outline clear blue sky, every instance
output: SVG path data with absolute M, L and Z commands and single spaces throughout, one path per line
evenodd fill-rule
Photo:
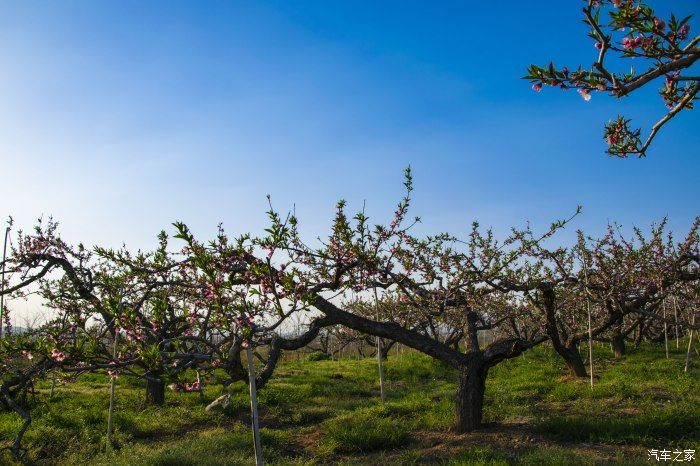
M 618 103 L 601 94 L 586 103 L 575 93 L 546 89 L 537 95 L 521 77 L 530 63 L 589 64 L 596 53 L 580 19 L 580 2 L 340 2 L 320 0 L 263 2 L 17 1 L 0 3 L 0 156 L 3 178 L 0 187 L 0 215 L 12 214 L 25 230 L 40 214 L 55 216 L 68 240 L 150 248 L 158 231 L 181 219 L 205 237 L 222 221 L 230 232 L 261 231 L 268 192 L 281 211 L 295 206 L 308 235 L 325 233 L 336 199 L 344 197 L 356 208 L 366 199 L 370 216 L 383 221 L 401 195 L 402 169 L 410 163 L 415 175 L 414 213 L 423 217 L 425 232 L 466 230 L 474 218 L 501 231 L 529 220 L 542 229 L 582 204 L 585 211 L 573 226 L 600 233 L 608 220 L 645 225 L 667 214 L 673 227 L 684 231 L 700 210 L 700 111 L 680 116 L 661 133 L 646 160 L 615 160 L 603 154 L 602 123 L 623 112 L 647 128 L 665 109 L 653 92 Z M 674 1 L 677 13 L 694 12 L 697 1 Z

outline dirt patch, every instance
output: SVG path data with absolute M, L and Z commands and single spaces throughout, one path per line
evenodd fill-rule
M 316 449 L 318 445 L 322 435 L 321 431 L 317 430 L 315 431 L 309 432 L 299 435 L 294 438 L 295 443 L 304 450 L 308 451 L 312 451 Z
M 411 440 L 404 448 L 392 451 L 383 451 L 359 455 L 333 455 L 322 460 L 320 464 L 335 464 L 340 463 L 385 466 L 389 464 L 431 464 L 444 462 L 473 447 L 487 447 L 510 458 L 514 459 L 531 451 L 543 448 L 559 448 L 572 452 L 578 456 L 592 460 L 597 464 L 613 463 L 622 457 L 646 459 L 646 451 L 643 447 L 611 445 L 592 443 L 578 443 L 564 442 L 553 436 L 536 431 L 532 425 L 526 423 L 488 424 L 480 431 L 460 435 L 447 431 L 419 431 L 411 434 Z M 295 443 L 306 450 L 307 454 L 313 456 L 322 435 L 320 431 L 315 431 L 296 438 Z
M 612 461 L 623 453 L 629 453 L 631 457 L 639 457 L 645 451 L 642 447 L 609 445 L 604 444 L 564 442 L 551 435 L 544 434 L 538 431 L 530 424 L 503 424 L 487 426 L 480 431 L 460 435 L 449 432 L 424 431 L 416 435 L 421 445 L 429 456 L 439 458 L 450 458 L 461 450 L 474 446 L 490 446 L 496 451 L 502 452 L 512 457 L 518 456 L 535 447 L 557 447 L 572 451 L 580 452 L 587 457 L 592 457 L 602 461 Z

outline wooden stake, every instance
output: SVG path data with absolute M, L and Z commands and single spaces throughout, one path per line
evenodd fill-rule
M 679 339 L 678 322 L 677 301 L 675 295 L 673 298 L 674 312 L 675 320 L 675 324 L 676 344 L 678 350 L 679 348 Z
M 381 355 L 381 340 L 377 335 L 377 354 L 378 366 L 380 381 L 380 398 L 382 403 L 386 402 L 385 401 L 384 384 L 384 377 L 382 360 Z M 379 321 L 379 307 L 376 287 L 374 288 L 375 308 L 377 317 L 377 321 Z
M 112 376 L 110 386 L 110 397 L 108 414 L 107 437 L 107 441 L 109 446 L 111 444 L 111 440 L 113 428 L 113 416 L 115 397 L 115 387 L 116 377 Z M 119 333 L 115 332 L 113 348 L 113 359 L 116 360 L 117 354 L 117 342 Z
M 593 346 L 592 325 L 592 321 L 590 305 L 590 300 L 588 286 L 588 279 L 587 266 L 582 254 L 582 260 L 584 268 L 584 274 L 586 293 L 586 299 L 588 319 L 588 328 L 589 340 L 588 344 L 589 352 L 590 380 L 590 386 L 592 389 L 594 384 L 593 361 Z
M 694 333 L 694 329 L 691 328 L 690 333 L 689 342 L 686 357 L 684 372 L 688 373 L 690 358 L 691 350 L 693 339 Z M 692 322 L 693 327 L 695 324 L 695 315 L 693 315 Z
M 338 357 L 337 355 L 338 370 L 340 370 L 341 360 L 342 354 L 342 350 L 341 341 L 339 337 L 337 337 L 338 345 Z
M 256 389 L 256 379 L 254 367 L 253 352 L 250 343 L 246 350 L 248 370 L 249 374 L 249 383 L 251 407 L 252 427 L 253 431 L 256 466 L 263 466 L 263 461 L 261 444 L 259 426 L 259 420 L 257 400 Z
M 665 297 L 662 301 L 663 314 L 664 322 L 664 337 L 665 349 L 666 357 L 668 360 L 669 356 L 668 337 L 667 327 L 666 314 L 666 304 Z
M 2 338 L 3 328 L 3 314 L 5 309 L 4 306 L 4 298 L 5 276 L 5 271 L 6 249 L 9 235 L 10 231 L 10 226 L 8 226 L 5 232 L 2 261 L 2 270 L 0 280 L 0 338 Z

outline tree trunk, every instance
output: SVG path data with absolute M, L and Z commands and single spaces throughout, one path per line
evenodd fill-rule
M 626 349 L 625 340 L 624 336 L 620 335 L 614 335 L 612 338 L 612 347 L 614 354 L 615 358 L 620 358 L 626 354 Z
M 485 382 L 487 374 L 487 369 L 483 363 L 476 362 L 459 368 L 459 377 L 455 407 L 455 423 L 453 428 L 456 433 L 464 433 L 478 429 L 481 425 L 483 410 L 483 404 L 485 388 Z
M 165 393 L 165 384 L 163 380 L 159 378 L 155 379 L 147 378 L 146 395 L 146 402 L 150 404 L 157 405 L 161 405 L 164 403 Z
M 583 361 L 578 350 L 578 345 L 569 345 L 571 346 L 555 348 L 558 353 L 564 360 L 571 374 L 577 377 L 587 377 L 588 375 Z
M 382 341 L 381 352 L 381 356 L 382 360 L 387 360 L 388 358 L 389 353 L 391 349 L 395 344 L 397 342 L 393 341 Z
M 641 320 L 639 325 L 637 329 L 637 334 L 635 338 L 634 344 L 635 348 L 639 347 L 643 339 L 645 329 L 644 326 L 644 320 Z

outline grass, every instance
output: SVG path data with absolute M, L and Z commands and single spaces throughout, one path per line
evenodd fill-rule
M 675 350 L 667 360 L 661 347 L 645 346 L 616 361 L 607 348 L 595 346 L 596 380 L 592 390 L 586 381 L 566 376 L 563 364 L 549 348 L 541 347 L 491 369 L 487 381 L 483 431 L 459 436 L 450 433 L 455 377 L 454 371 L 422 355 L 407 353 L 400 358 L 392 357 L 385 363 L 387 402 L 380 404 L 376 362 L 372 359 L 335 361 L 321 360 L 284 361 L 269 385 L 259 392 L 263 447 L 267 464 L 408 464 L 491 465 L 648 464 L 646 448 L 697 449 L 700 443 L 700 370 L 695 368 L 683 374 L 684 354 Z M 206 387 L 204 395 L 168 393 L 165 407 L 145 406 L 141 381 L 122 378 L 118 381 L 113 445 L 107 446 L 105 437 L 109 381 L 105 376 L 89 375 L 72 384 L 58 385 L 53 398 L 49 398 L 50 381 L 39 385 L 32 410 L 34 420 L 24 439 L 27 464 L 50 465 L 75 464 L 108 465 L 186 465 L 251 464 L 253 452 L 249 421 L 247 387 L 241 383 L 233 387 L 232 404 L 224 411 L 205 412 L 204 407 L 223 392 L 219 387 Z M 13 413 L 0 413 L 0 442 L 8 446 L 20 422 Z M 0 452 L 0 464 L 15 464 L 7 451 Z

